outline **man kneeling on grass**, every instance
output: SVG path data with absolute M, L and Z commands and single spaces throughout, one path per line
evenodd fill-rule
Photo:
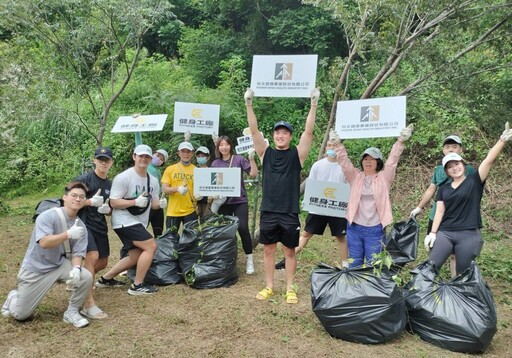
M 86 298 L 93 281 L 91 272 L 82 267 L 82 262 L 85 256 L 88 242 L 87 233 L 84 223 L 77 217 L 77 213 L 85 204 L 87 188 L 83 183 L 74 181 L 68 184 L 65 188 L 63 197 L 64 207 L 48 210 L 39 215 L 36 220 L 29 246 L 17 277 L 18 283 L 18 288 L 9 292 L 7 299 L 1 310 L 3 316 L 11 316 L 19 321 L 28 319 L 56 281 L 64 281 L 75 289 L 72 292 L 68 308 L 64 314 L 64 322 L 73 324 L 77 328 L 85 327 L 89 324 L 88 320 L 80 315 L 79 310 Z

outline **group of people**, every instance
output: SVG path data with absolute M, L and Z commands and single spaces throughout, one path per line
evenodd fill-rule
M 94 154 L 95 170 L 75 178 L 64 188 L 63 207 L 45 211 L 37 217 L 30 243 L 18 275 L 18 288 L 10 291 L 2 308 L 2 315 L 24 320 L 29 317 L 55 282 L 65 281 L 71 294 L 68 308 L 64 314 L 64 321 L 79 327 L 89 325 L 88 319 L 103 319 L 108 315 L 96 305 L 93 295 L 93 281 L 96 274 L 107 267 L 110 253 L 106 215 L 111 215 L 112 228 L 122 242 L 125 255 L 96 281 L 95 287 L 113 287 L 126 285 L 115 277 L 130 268 L 136 267 L 135 277 L 127 292 L 132 295 L 154 294 L 158 289 L 143 282 L 157 248 L 155 239 L 163 233 L 164 215 L 166 228 L 178 230 L 181 225 L 212 213 L 231 215 L 239 217 L 239 234 L 246 257 L 246 274 L 255 273 L 248 221 L 248 202 L 242 174 L 240 197 L 220 197 L 206 198 L 194 193 L 194 153 L 198 168 L 208 167 L 210 152 L 206 146 L 195 149 L 189 141 L 182 142 L 177 148 L 178 162 L 167 167 L 162 176 L 159 169 L 169 158 L 168 152 L 160 148 L 154 152 L 138 137 L 132 156 L 135 165 L 115 176 L 112 182 L 106 177 L 113 164 L 113 153 L 109 147 L 99 147 Z M 262 194 L 259 241 L 263 246 L 263 267 L 266 286 L 255 295 L 258 300 L 268 300 L 274 293 L 274 269 L 284 268 L 286 280 L 286 303 L 297 304 L 298 298 L 294 283 L 297 264 L 296 254 L 302 250 L 314 234 L 323 234 L 327 224 L 340 245 L 342 267 L 354 267 L 371 263 L 373 255 L 382 250 L 386 226 L 393 222 L 390 192 L 404 144 L 412 135 L 413 125 L 402 130 L 386 161 L 378 148 L 370 147 L 363 152 L 357 167 L 352 163 L 345 147 L 335 131 L 331 131 L 326 149 L 326 157 L 313 164 L 309 178 L 328 182 L 347 182 L 351 187 L 346 219 L 308 213 L 304 232 L 300 235 L 300 175 L 313 141 L 313 132 L 320 93 L 317 88 L 311 92 L 311 105 L 305 124 L 305 128 L 296 146 L 291 145 L 294 131 L 290 122 L 280 121 L 273 126 L 273 148 L 263 137 L 252 105 L 254 94 L 249 88 L 244 96 L 248 122 L 254 145 L 247 158 L 236 154 L 230 137 L 213 135 L 216 159 L 209 166 L 219 168 L 238 168 L 252 177 L 259 175 L 255 155 L 259 157 L 262 169 Z M 462 273 L 479 253 L 482 247 L 480 205 L 485 181 L 494 162 L 512 136 L 507 122 L 502 135 L 477 170 L 466 164 L 462 156 L 462 142 L 458 136 L 450 135 L 443 143 L 444 158 L 435 170 L 431 184 L 410 216 L 417 216 L 437 192 L 435 212 L 430 221 L 424 248 L 430 250 L 429 259 L 440 268 L 452 253 L 456 260 L 456 273 Z M 276 264 L 275 254 L 279 242 L 285 258 Z M 147 231 L 150 221 L 153 233 Z

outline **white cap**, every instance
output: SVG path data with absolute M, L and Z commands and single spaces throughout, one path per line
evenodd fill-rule
M 210 155 L 210 152 L 208 148 L 204 146 L 200 146 L 200 147 L 196 149 L 196 155 L 198 152 L 203 153 L 209 155 Z
M 463 159 L 459 154 L 455 153 L 448 153 L 442 160 L 442 164 L 444 169 L 446 165 L 446 164 L 451 161 L 463 161 Z
M 187 142 L 184 142 L 180 143 L 178 147 L 178 151 L 182 150 L 183 149 L 187 149 L 191 151 L 195 150 L 194 149 L 191 143 Z
M 459 136 L 453 135 L 449 135 L 451 136 L 446 137 L 443 142 L 443 144 L 444 146 L 447 142 L 452 141 L 460 145 L 462 145 L 462 142 Z
M 364 155 L 370 155 L 372 158 L 377 159 L 381 159 L 381 161 L 383 157 L 381 152 L 378 148 L 374 147 L 369 147 L 371 148 L 368 148 L 363 152 L 362 157 L 366 156 Z
M 168 159 L 168 152 L 163 149 L 159 149 L 155 152 L 158 153 L 159 153 L 163 155 L 164 159 L 164 161 L 167 161 Z
M 139 144 L 134 150 L 134 154 L 139 155 L 147 155 L 152 156 L 153 154 L 152 150 L 149 146 L 144 144 Z

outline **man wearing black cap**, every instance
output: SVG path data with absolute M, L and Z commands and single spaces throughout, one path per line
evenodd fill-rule
M 299 144 L 295 147 L 290 147 L 293 131 L 292 125 L 285 121 L 277 122 L 274 126 L 273 131 L 274 149 L 267 144 L 258 128 L 257 120 L 252 105 L 253 91 L 249 88 L 244 96 L 247 112 L 247 117 L 255 149 L 262 163 L 262 199 L 260 221 L 260 241 L 264 246 L 264 267 L 266 283 L 266 287 L 257 294 L 256 299 L 265 300 L 273 295 L 274 257 L 278 242 L 281 242 L 286 264 L 285 269 L 287 285 L 286 292 L 286 302 L 292 304 L 298 303 L 297 294 L 293 287 L 293 281 L 296 271 L 297 261 L 296 263 L 295 248 L 299 245 L 300 227 L 299 213 L 300 183 L 300 172 L 305 161 L 313 140 L 313 132 L 318 101 L 320 93 L 318 89 L 313 90 L 311 96 L 311 107 L 306 122 L 304 131 L 300 138 Z
M 94 162 L 94 171 L 86 173 L 76 178 L 75 181 L 83 182 L 87 187 L 86 199 L 84 207 L 79 211 L 78 215 L 85 224 L 88 231 L 88 240 L 87 251 L 85 259 L 84 267 L 91 272 L 94 278 L 95 273 L 100 271 L 107 267 L 110 252 L 108 236 L 108 226 L 104 215 L 110 213 L 110 209 L 108 202 L 112 182 L 107 177 L 109 171 L 113 164 L 113 154 L 111 149 L 107 147 L 100 147 L 95 150 L 93 164 Z M 93 296 L 93 291 L 91 286 L 81 314 L 89 318 L 96 319 L 106 318 L 107 314 L 100 309 L 95 303 Z M 123 283 L 114 280 L 111 285 L 123 285 Z

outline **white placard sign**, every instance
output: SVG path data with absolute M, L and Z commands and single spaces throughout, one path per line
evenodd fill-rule
M 303 205 L 303 210 L 307 211 L 313 214 L 335 217 L 345 217 L 350 193 L 350 188 L 349 184 L 320 181 L 308 178 L 306 182 Z
M 243 137 L 238 137 L 237 140 L 239 144 L 239 145 L 235 146 L 235 150 L 236 154 L 242 154 L 247 152 L 252 148 L 254 148 L 254 144 L 253 141 L 252 136 L 245 136 Z M 268 139 L 264 138 L 264 142 L 265 141 L 268 146 L 270 144 L 269 143 Z
M 241 172 L 240 168 L 194 168 L 194 195 L 211 196 L 216 195 L 230 197 L 239 197 L 241 194 Z
M 318 55 L 278 55 L 274 56 L 266 55 L 255 55 L 253 58 L 251 82 L 251 87 L 254 91 L 254 95 L 258 97 L 310 97 L 311 91 L 315 88 L 317 67 Z
M 335 128 L 340 137 L 344 139 L 387 137 L 399 137 L 401 129 L 406 127 L 406 96 L 398 96 L 396 97 L 376 98 L 372 99 L 345 101 L 341 101 L 337 103 L 336 119 L 336 124 Z
M 111 132 L 114 133 L 137 132 L 156 131 L 161 131 L 163 128 L 168 115 L 166 114 L 159 114 L 155 115 L 140 115 L 136 117 L 130 116 L 120 116 L 117 120 Z
M 192 103 L 179 102 L 175 102 L 173 131 L 179 133 L 184 133 L 190 130 L 190 133 L 211 135 L 213 132 L 218 133 L 220 112 L 220 105 Z

